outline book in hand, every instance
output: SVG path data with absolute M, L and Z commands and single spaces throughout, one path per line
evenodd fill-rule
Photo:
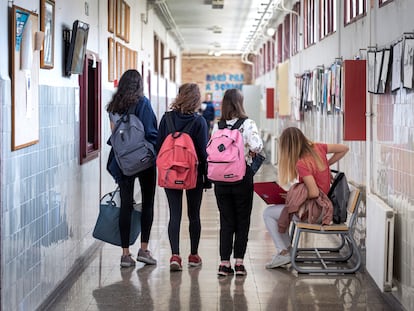
M 254 189 L 255 193 L 259 195 L 267 204 L 284 204 L 287 191 L 285 190 L 274 181 L 270 181 L 272 182 L 255 182 L 254 185 Z

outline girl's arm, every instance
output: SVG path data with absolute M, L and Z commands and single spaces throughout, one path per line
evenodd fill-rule
M 313 176 L 311 175 L 309 175 L 302 178 L 305 185 L 308 191 L 308 197 L 309 199 L 316 198 L 319 196 L 319 189 Z
M 328 160 L 328 162 L 329 166 L 335 163 L 339 160 L 344 157 L 345 154 L 349 151 L 349 147 L 345 145 L 341 144 L 327 144 L 327 152 L 329 153 L 333 153 L 333 154 Z
M 254 120 L 250 119 L 246 119 L 248 120 L 245 120 L 243 126 L 244 128 L 243 137 L 247 143 L 250 152 L 257 153 L 259 153 L 263 148 L 263 142 L 261 138 L 256 124 Z

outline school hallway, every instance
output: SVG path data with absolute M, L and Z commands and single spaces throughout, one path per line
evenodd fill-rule
M 382 294 L 362 266 L 359 272 L 349 275 L 300 275 L 289 265 L 271 270 L 265 269 L 265 263 L 269 261 L 274 251 L 274 246 L 263 222 L 262 213 L 267 205 L 255 194 L 248 245 L 245 260 L 247 276 L 217 277 L 219 261 L 219 217 L 213 190 L 209 189 L 204 194 L 201 211 L 202 229 L 199 253 L 203 261 L 202 267 L 187 267 L 189 248 L 188 220 L 184 208 L 181 229 L 180 249 L 183 260 L 183 270 L 179 272 L 170 272 L 169 267 L 170 249 L 167 230 L 169 213 L 163 188 L 157 188 L 154 222 L 150 240 L 150 248 L 158 262 L 156 266 L 145 265 L 137 261 L 136 267 L 120 268 L 119 264 L 121 252 L 120 248 L 103 243 L 78 275 L 73 276 L 60 291 L 55 300 L 45 309 L 57 311 L 70 310 L 76 311 L 143 310 L 327 310 L 401 310 L 390 294 Z M 255 177 L 255 181 L 267 181 L 275 179 L 274 166 L 264 165 Z M 135 258 L 139 246 L 139 241 L 130 248 Z

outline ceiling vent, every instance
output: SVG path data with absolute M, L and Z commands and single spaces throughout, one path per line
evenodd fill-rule
M 212 0 L 212 8 L 215 9 L 223 9 L 224 5 L 224 0 Z

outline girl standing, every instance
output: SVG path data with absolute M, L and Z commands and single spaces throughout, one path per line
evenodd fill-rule
M 239 119 L 246 119 L 238 129 L 242 134 L 243 140 L 245 148 L 244 153 L 247 164 L 246 169 L 246 173 L 242 181 L 238 183 L 217 183 L 214 187 L 214 191 L 220 215 L 220 253 L 221 261 L 218 271 L 218 276 L 225 276 L 236 273 L 236 275 L 246 275 L 246 271 L 243 262 L 247 246 L 253 200 L 253 172 L 250 167 L 252 161 L 252 157 L 263 149 L 263 143 L 261 139 L 255 122 L 251 119 L 247 118 L 243 105 L 243 94 L 237 89 L 228 89 L 225 93 L 222 102 L 222 111 L 221 120 L 225 120 L 227 128 L 231 128 Z M 235 262 L 234 271 L 231 265 L 230 258 L 232 251 Z M 218 124 L 215 124 L 212 133 L 218 130 Z
M 207 124 L 204 118 L 198 115 L 201 103 L 201 97 L 199 87 L 193 83 L 186 83 L 179 88 L 179 92 L 175 100 L 171 106 L 172 112 L 167 112 L 172 116 L 174 127 L 176 131 L 181 131 L 190 123 L 194 121 L 189 132 L 194 144 L 198 158 L 198 170 L 196 187 L 192 189 L 186 190 L 186 194 L 189 223 L 189 229 L 191 244 L 191 250 L 188 259 L 188 266 L 198 266 L 202 264 L 202 260 L 198 253 L 198 249 L 201 231 L 200 210 L 205 177 L 206 159 L 206 147 L 208 136 L 208 129 Z M 169 206 L 170 216 L 168 231 L 172 255 L 170 259 L 170 271 L 182 271 L 182 259 L 180 255 L 180 251 L 179 238 L 182 213 L 183 190 L 165 188 L 166 193 Z M 166 113 L 162 118 L 160 124 L 156 150 L 159 151 L 163 142 L 169 133 Z
M 154 210 L 154 200 L 156 181 L 156 173 L 155 160 L 153 166 L 132 176 L 127 176 L 122 173 L 114 156 L 113 150 L 111 150 L 108 162 L 108 169 L 118 184 L 120 189 L 121 204 L 119 222 L 122 248 L 121 267 L 128 267 L 135 266 L 135 260 L 133 259 L 129 249 L 129 241 L 135 179 L 138 178 L 140 184 L 142 199 L 141 230 L 141 247 L 138 252 L 137 256 L 137 260 L 154 266 L 157 262 L 152 256 L 148 248 L 148 244 L 153 221 Z M 146 140 L 155 146 L 158 133 L 157 128 L 157 120 L 149 101 L 143 94 L 143 83 L 142 78 L 139 72 L 135 70 L 127 70 L 122 76 L 119 81 L 118 88 L 107 107 L 110 119 L 111 129 L 113 130 L 116 122 L 123 114 L 127 113 L 130 108 L 135 105 L 135 114 L 142 121 L 145 131 L 145 136 Z

